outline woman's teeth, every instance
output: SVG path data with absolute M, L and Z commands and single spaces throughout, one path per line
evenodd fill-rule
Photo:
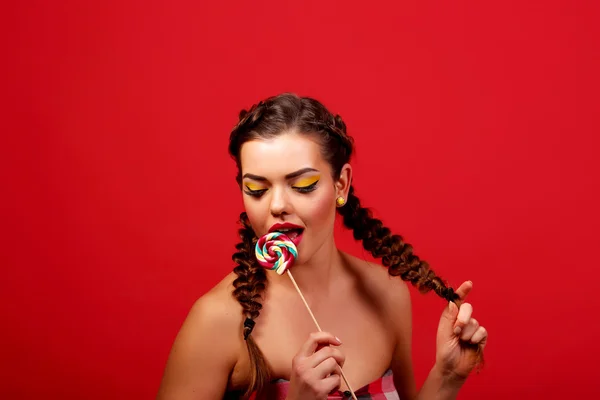
M 291 239 L 293 239 L 299 236 L 303 230 L 298 228 L 285 228 L 287 229 L 282 229 L 278 230 L 279 232 L 284 234 L 290 238 Z

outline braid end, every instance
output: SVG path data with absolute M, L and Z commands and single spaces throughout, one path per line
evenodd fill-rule
M 249 335 L 251 334 L 253 329 L 254 329 L 255 323 L 255 321 L 249 318 L 246 318 L 243 325 L 244 325 L 244 340 L 247 340 Z

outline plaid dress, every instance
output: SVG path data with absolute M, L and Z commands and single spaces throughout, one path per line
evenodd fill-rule
M 399 400 L 399 396 L 395 388 L 393 381 L 393 375 L 391 370 L 387 370 L 383 376 L 375 381 L 355 391 L 356 399 L 363 400 Z M 266 387 L 264 392 L 260 399 L 263 400 L 285 400 L 288 392 L 289 384 L 287 380 L 280 379 L 273 382 Z M 328 396 L 328 400 L 344 400 L 353 399 L 349 391 L 343 392 L 338 390 Z

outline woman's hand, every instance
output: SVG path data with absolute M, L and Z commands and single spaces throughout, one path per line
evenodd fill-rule
M 472 281 L 466 281 L 456 291 L 460 298 L 459 307 L 451 301 L 442 314 L 438 328 L 437 337 L 436 366 L 442 375 L 463 382 L 482 359 L 482 353 L 487 341 L 488 334 L 486 330 L 476 319 L 472 318 L 473 308 L 470 304 L 464 302 L 473 286 Z
M 345 358 L 341 351 L 333 346 L 338 346 L 342 343 L 336 337 L 329 333 L 325 332 L 311 333 L 309 338 L 303 345 L 292 361 L 292 371 L 287 400 L 325 400 L 330 392 L 334 391 L 340 387 L 340 381 L 339 368 L 343 365 Z

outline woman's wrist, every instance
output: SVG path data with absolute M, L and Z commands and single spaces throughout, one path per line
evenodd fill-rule
M 459 389 L 463 386 L 466 381 L 466 377 L 460 376 L 452 371 L 445 368 L 436 363 L 432 369 L 429 375 L 433 374 L 440 383 L 441 387 L 445 388 L 450 390 Z
M 461 387 L 464 382 L 464 380 L 445 370 L 438 365 L 434 365 L 419 392 L 417 399 L 420 400 L 455 400 Z

